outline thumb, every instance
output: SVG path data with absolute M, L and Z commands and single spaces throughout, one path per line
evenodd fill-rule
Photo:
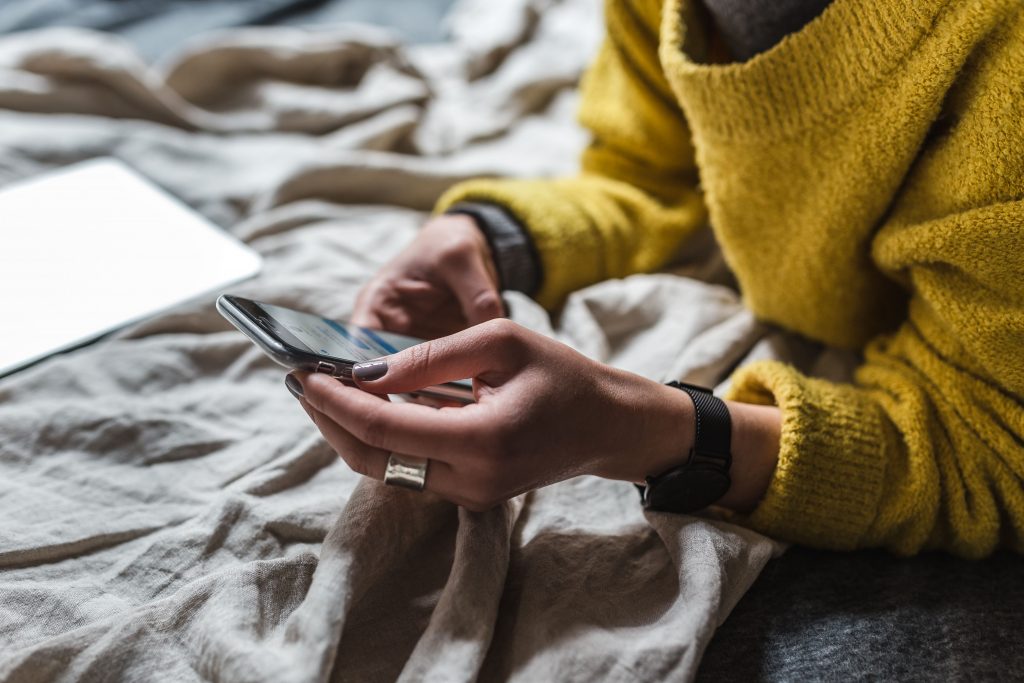
M 522 356 L 523 328 L 507 319 L 496 319 L 449 336 L 422 343 L 386 357 L 354 365 L 352 371 L 353 378 L 360 387 L 375 393 L 405 393 L 455 380 L 478 377 L 495 373 L 505 374 L 512 370 Z

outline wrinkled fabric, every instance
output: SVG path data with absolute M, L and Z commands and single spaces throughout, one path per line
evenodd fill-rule
M 216 314 L 212 294 L 0 381 L 0 681 L 263 681 L 684 680 L 692 677 L 709 638 L 781 545 L 712 517 L 642 514 L 632 485 L 583 476 L 533 492 L 484 513 L 469 513 L 433 496 L 387 487 L 354 474 L 332 452 L 283 386 L 284 372 Z M 477 175 L 548 175 L 572 172 L 585 139 L 573 122 L 576 83 L 601 34 L 595 0 L 476 0 L 457 3 L 447 44 L 408 48 L 365 28 L 312 32 L 289 29 L 247 29 L 201 40 L 159 69 L 148 67 L 125 43 L 106 35 L 75 30 L 45 31 L 0 39 L 0 184 L 87 158 L 109 155 L 124 161 L 259 251 L 266 262 L 261 276 L 230 289 L 237 294 L 339 317 L 348 315 L 360 283 L 409 241 L 438 196 L 454 182 Z M 676 271 L 603 283 L 574 294 L 556 320 L 524 297 L 508 294 L 514 319 L 604 361 L 650 377 L 714 384 L 745 359 L 783 356 L 826 375 L 842 365 L 817 349 L 763 329 L 743 308 L 711 243 L 693 244 Z
M 72 26 L 112 32 L 124 37 L 148 60 L 160 58 L 199 33 L 250 25 L 320 25 L 345 21 L 355 21 L 387 25 L 409 39 L 421 42 L 433 42 L 441 39 L 443 33 L 440 20 L 453 0 L 388 0 L 384 3 L 373 0 L 5 0 L 0 6 L 0 34 L 54 26 Z

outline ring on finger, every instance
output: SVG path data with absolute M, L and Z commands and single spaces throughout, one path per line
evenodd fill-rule
M 429 460 L 422 458 L 391 453 L 388 459 L 384 479 L 385 484 L 407 488 L 421 492 L 425 486 Z

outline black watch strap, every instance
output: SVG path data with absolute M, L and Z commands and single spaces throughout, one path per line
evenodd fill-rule
M 722 460 L 727 466 L 731 460 L 731 417 L 725 402 L 715 397 L 710 389 L 690 384 L 673 381 L 667 384 L 686 392 L 694 402 L 696 417 L 694 451 L 702 457 L 716 458 Z
M 501 290 L 521 291 L 529 296 L 534 296 L 540 288 L 542 273 L 539 256 L 528 232 L 520 222 L 501 205 L 478 202 L 460 202 L 449 208 L 445 214 L 464 214 L 473 218 L 477 226 L 482 232 L 492 252 L 499 277 Z
M 645 486 L 639 486 L 643 505 L 647 509 L 682 513 L 700 510 L 715 502 L 725 494 L 731 483 L 729 472 L 731 464 L 731 418 L 725 402 L 714 396 L 710 389 L 690 384 L 672 381 L 667 384 L 686 392 L 692 398 L 695 408 L 695 423 L 694 444 L 686 463 L 657 476 L 647 477 Z

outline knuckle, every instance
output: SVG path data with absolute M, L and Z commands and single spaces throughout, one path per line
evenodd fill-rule
M 438 222 L 443 222 L 444 226 L 449 229 L 454 228 L 458 230 L 473 231 L 479 231 L 476 220 L 468 214 L 460 213 L 447 214 L 438 218 Z
M 502 315 L 504 311 L 500 297 L 496 291 L 488 289 L 484 290 L 477 294 L 474 300 L 474 304 L 479 311 L 495 317 Z
M 448 267 L 454 269 L 461 269 L 468 263 L 472 253 L 471 246 L 468 241 L 456 235 L 448 235 L 439 247 L 438 256 L 439 263 L 444 267 Z
M 499 350 L 512 351 L 520 348 L 522 341 L 522 328 L 517 324 L 506 318 L 497 318 L 487 322 L 487 335 L 493 345 Z
M 432 231 L 436 231 L 442 234 L 446 235 L 454 231 L 462 230 L 469 227 L 477 230 L 475 220 L 466 214 L 458 213 L 447 213 L 432 217 L 423 225 L 423 232 Z
M 512 337 L 515 333 L 518 326 L 508 319 L 501 319 L 487 322 L 491 334 L 496 338 L 503 338 Z
M 433 352 L 434 341 L 428 341 L 411 347 L 406 351 L 407 357 L 408 369 L 414 374 L 421 374 L 429 369 Z

